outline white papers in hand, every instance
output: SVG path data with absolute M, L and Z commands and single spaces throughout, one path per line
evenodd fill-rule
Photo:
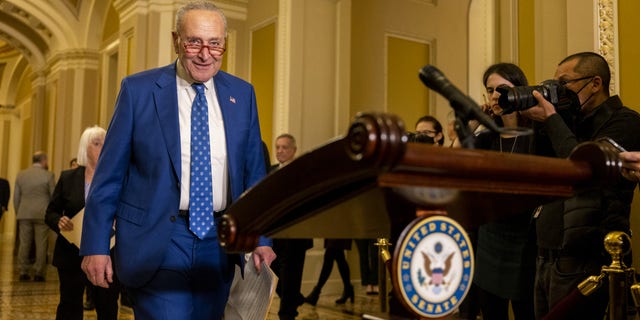
M 226 306 L 224 320 L 261 320 L 266 319 L 275 291 L 278 279 L 274 272 L 263 262 L 260 274 L 257 273 L 251 256 L 245 264 L 244 275 L 244 280 L 240 272 L 240 268 L 236 265 L 236 270 L 230 293 L 229 299 Z

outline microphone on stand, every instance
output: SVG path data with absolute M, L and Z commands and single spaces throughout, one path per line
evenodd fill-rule
M 456 112 L 465 117 L 469 120 L 476 119 L 487 128 L 495 132 L 503 132 L 490 117 L 482 111 L 478 104 L 469 97 L 463 93 L 449 81 L 439 69 L 431 65 L 427 65 L 420 70 L 419 76 L 423 83 L 429 88 L 439 93 L 447 99 Z

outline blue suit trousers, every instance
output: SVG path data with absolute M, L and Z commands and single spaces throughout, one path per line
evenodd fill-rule
M 136 320 L 181 320 L 222 319 L 234 274 L 234 265 L 218 242 L 216 228 L 212 228 L 204 239 L 198 239 L 188 228 L 187 218 L 176 215 L 173 233 L 170 235 L 171 241 L 163 262 L 150 282 L 139 288 L 128 288 L 133 307 Z

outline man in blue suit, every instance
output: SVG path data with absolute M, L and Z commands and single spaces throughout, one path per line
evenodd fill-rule
M 221 10 L 211 3 L 199 1 L 186 4 L 176 13 L 176 30 L 173 34 L 174 47 L 178 57 L 176 63 L 130 76 L 124 79 L 86 204 L 80 255 L 84 256 L 82 268 L 95 286 L 107 287 L 111 281 L 113 272 L 109 251 L 110 233 L 115 222 L 116 243 L 113 263 L 131 298 L 136 319 L 221 319 L 234 273 L 234 262 L 240 263 L 239 255 L 227 255 L 218 242 L 215 222 L 205 228 L 208 232 L 204 236 L 190 227 L 202 218 L 190 216 L 200 204 L 190 203 L 193 176 L 191 167 L 197 153 L 190 150 L 193 141 L 201 138 L 191 134 L 192 112 L 203 104 L 208 113 L 198 119 L 206 118 L 210 140 L 206 151 L 210 164 L 210 185 L 213 209 L 203 220 L 214 220 L 243 192 L 263 178 L 266 173 L 254 89 L 249 83 L 219 70 L 225 49 L 226 19 Z M 253 252 L 253 262 L 259 271 L 263 261 L 268 265 L 276 258 L 269 241 L 263 238 Z M 204 86 L 204 94 L 194 88 Z

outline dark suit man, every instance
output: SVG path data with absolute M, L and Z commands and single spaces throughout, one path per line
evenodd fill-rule
M 297 308 L 304 303 L 304 296 L 300 293 L 306 250 L 313 246 L 313 239 L 274 239 L 273 247 L 278 257 L 274 262 L 273 269 L 279 277 L 277 292 L 281 300 L 278 315 L 281 320 L 293 320 L 298 315 Z M 279 163 L 270 167 L 270 172 L 275 171 L 289 163 L 294 159 L 297 148 L 295 138 L 289 134 L 282 134 L 276 138 L 275 146 L 276 148 L 276 157 Z
M 135 74 L 124 79 L 86 204 L 80 255 L 84 256 L 83 269 L 92 283 L 106 288 L 111 280 L 112 270 L 109 249 L 110 232 L 115 219 L 116 239 L 114 262 L 118 276 L 131 298 L 136 319 L 221 319 L 234 273 L 234 261 L 239 255 L 228 256 L 218 242 L 215 224 L 202 227 L 209 232 L 203 235 L 194 226 L 219 216 L 229 205 L 228 199 L 234 200 L 266 175 L 254 89 L 249 83 L 219 70 L 225 49 L 226 19 L 220 9 L 208 2 L 193 2 L 181 7 L 176 14 L 176 30 L 173 34 L 174 48 L 179 57 L 175 64 Z M 259 271 L 262 262 L 269 264 L 276 258 L 268 239 L 262 239 L 253 253 L 253 262 Z M 213 192 L 202 192 L 198 196 L 212 196 L 204 210 L 207 214 L 200 217 L 190 216 L 206 202 L 189 202 L 197 197 L 189 193 L 199 188 L 210 188 Z M 210 183 L 194 186 L 189 185 L 204 176 L 191 177 L 190 172 L 210 170 Z M 191 168 L 197 156 L 209 157 L 207 167 Z M 191 124 L 203 120 L 208 128 L 205 133 L 202 126 L 191 128 Z M 202 112 L 203 105 L 207 113 L 199 118 L 190 119 L 192 114 Z M 197 146 L 207 151 L 190 151 Z M 200 136 L 190 133 L 200 129 Z M 197 144 L 206 138 L 210 143 Z
M 10 186 L 9 181 L 3 178 L 0 178 L 0 218 L 1 218 L 4 212 L 8 210 L 8 206 L 10 194 Z

